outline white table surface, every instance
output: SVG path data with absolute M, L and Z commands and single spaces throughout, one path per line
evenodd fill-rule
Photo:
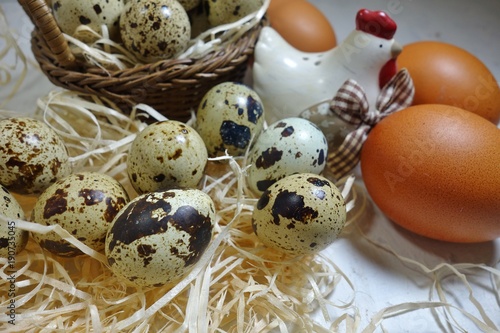
M 331 307 L 331 316 L 335 318 L 345 313 L 354 315 L 356 308 L 360 317 L 357 331 L 361 332 L 378 312 L 388 307 L 414 302 L 437 301 L 432 273 L 426 273 L 416 264 L 409 262 L 405 263 L 393 254 L 381 248 L 372 246 L 368 239 L 379 243 L 406 259 L 417 261 L 431 270 L 441 264 L 459 264 L 463 263 L 484 264 L 500 271 L 500 240 L 478 244 L 450 244 L 427 239 L 408 232 L 396 226 L 387 219 L 374 206 L 358 224 L 365 233 L 364 237 L 357 231 L 344 235 L 324 251 L 348 277 L 355 287 L 355 297 L 353 305 L 347 310 Z M 332 0 L 311 0 L 330 20 L 340 41 L 353 29 L 355 13 L 361 8 L 386 10 L 399 25 L 395 38 L 402 44 L 425 39 L 442 40 L 465 48 L 481 59 L 500 81 L 500 0 L 467 1 L 463 0 L 366 0 L 362 1 Z M 442 307 L 433 312 L 428 309 L 412 311 L 384 320 L 382 326 L 388 332 L 459 332 L 458 325 L 471 332 L 482 332 L 479 328 L 457 311 L 452 311 L 454 318 L 448 323 Z M 493 277 L 480 267 L 461 272 L 472 288 L 473 295 L 482 305 L 498 331 L 500 327 L 500 299 L 498 292 L 500 276 Z M 45 76 L 31 65 L 28 74 L 19 92 L 3 109 L 29 114 L 35 110 L 36 100 L 54 88 Z M 34 59 L 28 47 L 32 25 L 16 1 L 12 0 L 1 0 L 0 5 L 6 15 L 10 26 L 16 33 L 18 43 L 30 59 Z M 469 298 L 469 290 L 459 277 L 443 268 L 438 271 L 448 276 L 441 281 L 443 289 L 449 303 L 463 309 L 480 318 L 479 314 Z M 337 303 L 352 296 L 352 291 L 346 286 L 340 285 L 330 298 Z M 4 100 L 11 88 L 0 86 L 0 103 Z M 323 317 L 318 313 L 317 320 L 322 323 Z M 13 70 L 14 76 L 19 74 L 19 70 Z M 382 332 L 383 328 L 377 327 L 376 332 Z M 7 62 L 13 60 L 8 57 L 3 60 Z M 0 39 L 0 48 L 4 45 Z

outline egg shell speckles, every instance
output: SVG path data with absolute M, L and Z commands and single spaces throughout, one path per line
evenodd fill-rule
M 178 121 L 168 120 L 151 124 L 138 134 L 131 146 L 127 162 L 127 171 L 134 189 L 141 194 L 149 192 L 174 188 L 195 188 L 203 176 L 208 159 L 207 151 L 202 138 L 192 127 Z
M 122 40 L 126 48 L 133 53 L 141 60 L 145 62 L 152 62 L 164 59 L 168 59 L 185 50 L 191 37 L 191 26 L 186 11 L 178 1 L 174 0 L 137 0 L 128 2 L 120 19 L 120 31 Z
M 119 19 L 122 11 L 125 5 L 124 0 L 87 0 L 83 1 L 67 0 L 58 0 L 52 2 L 53 15 L 62 31 L 70 35 L 74 34 L 79 25 L 85 25 L 91 28 L 96 32 L 101 33 L 101 26 L 106 25 L 111 37 L 117 37 L 119 34 Z
M 21 252 L 25 247 L 28 241 L 29 233 L 16 227 L 15 219 L 24 219 L 24 213 L 22 208 L 17 201 L 12 195 L 4 186 L 0 186 L 0 213 L 8 218 L 8 220 L 0 219 L 0 258 L 7 258 Z
M 263 0 L 234 0 L 230 1 L 224 0 L 205 0 L 205 6 L 209 21 L 212 26 L 215 26 L 234 22 L 259 9 L 263 4 Z
M 116 215 L 129 201 L 128 195 L 119 182 L 107 175 L 93 172 L 83 172 L 73 174 L 57 182 L 45 190 L 37 200 L 33 209 L 32 216 L 33 221 L 43 225 L 53 225 L 57 224 L 88 246 L 97 251 L 103 250 L 107 231 Z M 54 231 L 46 234 L 33 233 L 33 238 L 46 250 L 63 257 L 72 257 L 83 254 L 80 250 L 54 233 Z
M 200 190 L 192 189 L 183 190 L 178 189 L 161 192 L 156 192 L 144 194 L 131 201 L 115 218 L 106 238 L 106 254 L 111 270 L 118 276 L 136 286 L 148 287 L 164 285 L 175 281 L 184 276 L 195 263 L 199 260 L 211 241 L 214 221 L 216 216 L 214 203 L 209 196 Z
M 201 101 L 197 110 L 197 120 L 194 126 L 204 141 L 210 157 L 224 154 L 226 150 L 229 155 L 235 156 L 242 155 L 245 153 L 252 138 L 260 133 L 263 127 L 264 119 L 263 115 L 264 111 L 260 98 L 252 89 L 242 84 L 230 82 L 224 82 L 210 89 L 205 95 Z
M 333 242 L 341 232 L 346 222 L 346 211 L 345 202 L 338 188 L 329 180 L 316 174 L 304 173 L 285 177 L 268 188 L 262 195 L 256 204 L 252 216 L 252 226 L 260 241 L 267 246 L 294 255 L 311 254 L 323 250 Z
M 68 152 L 63 142 L 56 132 L 42 122 L 31 118 L 17 117 L 0 120 L 0 184 L 4 185 L 9 191 L 24 194 L 39 194 L 58 179 L 71 174 Z
M 322 131 L 313 123 L 305 119 L 292 117 L 281 120 L 271 125 L 260 134 L 252 145 L 248 158 L 250 166 L 247 171 L 247 179 L 249 187 L 253 192 L 259 195 L 272 184 L 283 177 L 296 173 L 313 173 L 318 174 L 322 172 L 326 164 L 326 159 L 328 152 L 328 143 Z

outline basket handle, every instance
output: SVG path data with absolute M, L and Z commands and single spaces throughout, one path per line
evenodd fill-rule
M 53 16 L 50 8 L 44 0 L 17 0 L 21 5 L 32 21 L 36 28 L 40 30 L 42 36 L 50 50 L 59 64 L 63 67 L 73 67 L 76 63 L 76 59 L 70 49 L 66 40 Z

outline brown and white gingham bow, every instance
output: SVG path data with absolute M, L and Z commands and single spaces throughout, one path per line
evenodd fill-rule
M 414 87 L 413 82 L 407 70 L 402 69 L 383 87 L 376 101 L 375 110 L 370 110 L 368 102 L 363 88 L 354 80 L 350 79 L 345 82 L 338 91 L 330 103 L 330 110 L 341 119 L 353 125 L 359 126 L 347 135 L 341 145 L 334 151 L 329 154 L 327 164 L 336 179 L 340 179 L 352 170 L 359 163 L 361 149 L 363 144 L 367 137 L 370 130 L 382 119 L 392 113 L 407 107 L 411 105 L 414 95 Z

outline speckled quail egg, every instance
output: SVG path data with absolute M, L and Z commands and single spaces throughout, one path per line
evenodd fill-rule
M 4 216 L 6 219 L 0 217 L 0 257 L 7 258 L 10 262 L 13 257 L 24 249 L 28 241 L 29 233 L 17 227 L 15 220 L 25 218 L 24 212 L 22 208 L 15 198 L 4 186 L 0 186 L 0 214 Z
M 178 280 L 185 275 L 200 258 L 210 243 L 216 214 L 214 203 L 208 195 L 198 189 L 176 189 L 160 192 L 154 192 L 141 195 L 131 201 L 116 217 L 107 235 L 105 249 L 108 262 L 113 273 L 133 285 L 141 287 L 162 286 Z
M 127 163 L 127 170 L 131 183 L 136 191 L 141 194 L 143 193 L 174 188 L 195 188 L 203 177 L 208 158 L 207 151 L 202 138 L 192 127 L 182 122 L 171 120 L 167 120 L 151 124 L 138 134 L 130 148 Z
M 64 143 L 54 130 L 44 123 L 35 119 L 24 117 L 7 118 L 0 121 L 0 184 L 4 185 L 9 191 L 24 194 L 38 194 L 58 179 L 71 174 L 71 167 L 67 150 Z
M 191 27 L 187 13 L 183 6 L 176 0 L 138 0 L 127 3 L 120 19 L 120 29 L 121 37 L 125 47 L 130 51 L 136 55 L 138 59 L 147 63 L 170 58 L 185 50 L 191 37 Z
M 105 25 L 109 31 L 110 37 L 114 39 L 119 36 L 119 19 L 125 5 L 124 0 L 85 0 L 81 1 L 69 0 L 53 0 L 52 3 L 53 14 L 55 19 L 62 31 L 70 35 L 74 35 L 77 28 L 81 25 L 86 25 L 98 33 L 102 33 L 102 26 Z
M 209 21 L 212 26 L 215 26 L 234 22 L 246 16 L 259 9 L 263 4 L 263 0 L 234 0 L 230 1 L 224 0 L 205 0 L 205 5 L 208 16 Z
M 260 134 L 252 145 L 249 153 L 248 162 L 250 165 L 247 171 L 247 179 L 249 188 L 258 196 L 272 184 L 283 177 L 296 173 L 313 173 L 318 174 L 322 172 L 326 164 L 326 159 L 328 151 L 328 143 L 322 131 L 314 124 L 306 119 L 295 117 L 283 119 L 272 124 L 263 131 Z
M 225 82 L 217 85 L 210 89 L 204 96 L 201 101 L 197 110 L 197 118 L 195 128 L 203 139 L 207 148 L 210 157 L 224 154 L 226 150 L 229 155 L 237 156 L 245 153 L 253 136 L 258 135 L 263 127 L 264 119 L 263 115 L 264 111 L 262 103 L 258 95 L 250 88 L 242 84 L 231 82 Z
M 346 221 L 346 211 L 345 202 L 340 191 L 331 181 L 324 177 L 308 173 L 289 175 L 275 183 L 264 192 L 256 204 L 252 216 L 252 224 L 255 234 L 264 245 L 293 255 L 312 254 L 324 249 L 332 243 L 342 231 Z
M 110 176 L 95 172 L 79 172 L 71 175 L 57 182 L 45 190 L 38 198 L 32 212 L 32 220 L 42 225 L 59 225 L 83 243 L 96 251 L 103 251 L 106 234 L 111 223 L 117 214 L 129 201 L 128 195 L 120 183 Z M 47 234 L 33 233 L 33 238 L 39 243 L 41 247 L 53 253 L 63 257 L 72 257 L 83 254 L 78 248 L 63 239 L 53 231 Z

